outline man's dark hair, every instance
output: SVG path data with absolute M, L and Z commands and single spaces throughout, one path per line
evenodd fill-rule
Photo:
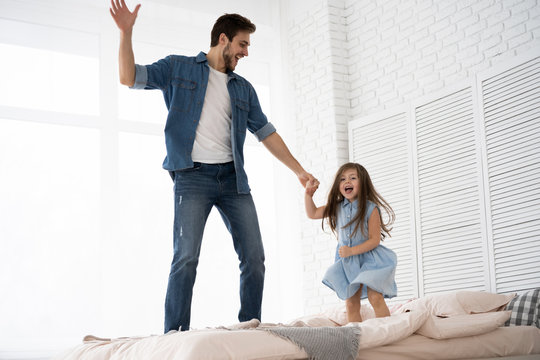
M 238 14 L 225 14 L 217 19 L 211 32 L 211 47 L 216 46 L 219 41 L 219 37 L 221 33 L 224 33 L 231 42 L 234 37 L 240 31 L 246 31 L 252 33 L 256 31 L 256 26 L 248 19 Z

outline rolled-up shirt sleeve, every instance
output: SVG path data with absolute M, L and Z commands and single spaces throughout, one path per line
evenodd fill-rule
M 269 122 L 260 129 L 254 133 L 254 134 L 258 140 L 258 141 L 262 141 L 267 137 L 273 133 L 276 132 L 276 129 L 272 123 Z
M 165 90 L 170 82 L 170 73 L 171 67 L 170 67 L 172 56 L 168 56 L 149 65 L 143 65 L 135 64 L 135 82 L 131 89 L 158 89 Z
M 259 141 L 263 141 L 267 137 L 276 131 L 276 129 L 272 123 L 268 122 L 267 118 L 263 112 L 255 90 L 250 83 L 249 86 L 249 104 L 248 123 L 248 127 L 250 130 L 256 137 Z
M 144 89 L 146 86 L 148 79 L 148 72 L 146 66 L 135 64 L 135 81 L 134 85 L 129 88 L 134 89 Z

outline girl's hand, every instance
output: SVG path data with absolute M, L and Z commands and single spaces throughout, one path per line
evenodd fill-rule
M 347 246 L 341 246 L 338 251 L 341 258 L 346 258 L 356 254 L 353 253 L 353 252 L 351 247 Z
M 312 197 L 318 188 L 319 184 L 318 180 L 314 179 L 312 180 L 311 180 L 306 183 L 305 192 L 305 193 L 311 197 Z

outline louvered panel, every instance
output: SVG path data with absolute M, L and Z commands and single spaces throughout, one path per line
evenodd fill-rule
M 523 114 L 518 118 L 515 119 L 515 122 L 495 122 L 491 123 L 489 127 L 486 125 L 486 134 L 489 135 L 486 141 L 498 143 L 498 137 L 503 136 L 507 137 L 517 134 L 522 136 L 526 138 L 530 136 L 534 136 L 534 132 L 538 127 L 539 125 L 537 121 L 535 121 L 538 117 L 540 113 L 540 109 L 535 108 L 529 112 Z M 526 133 L 520 133 L 517 131 L 525 129 L 533 131 Z
M 540 149 L 540 144 L 533 141 L 523 141 L 516 139 L 519 143 L 514 146 L 508 144 L 504 147 L 506 151 L 502 151 L 499 149 L 494 153 L 490 154 L 491 163 L 493 167 L 502 166 L 511 162 L 515 162 L 520 160 L 523 162 L 530 161 L 533 165 L 538 163 L 537 155 Z
M 432 253 L 432 256 L 428 259 L 424 261 L 424 265 L 430 265 L 433 269 L 438 268 L 444 268 L 448 266 L 442 260 L 449 260 L 449 258 L 454 259 L 453 264 L 457 264 L 456 259 L 464 259 L 468 256 L 475 256 L 476 247 L 475 244 L 471 244 L 467 238 L 462 238 L 462 241 L 457 242 L 433 244 L 430 246 L 423 247 L 426 253 Z M 461 252 L 459 254 L 453 253 L 458 244 L 462 246 L 460 248 Z M 428 274 L 425 276 L 440 276 L 435 273 L 433 274 Z
M 502 229 L 508 228 L 517 224 L 528 223 L 532 225 L 536 224 L 536 220 L 538 219 L 538 214 L 522 213 L 516 214 L 508 214 L 504 217 L 500 217 L 494 225 L 493 228 L 494 239 L 497 238 L 502 238 L 498 236 L 498 232 Z M 536 242 L 533 242 L 532 245 L 536 245 Z
M 466 114 L 469 115 L 462 118 L 457 118 L 452 122 L 441 122 L 440 127 L 442 128 L 438 129 L 434 128 L 429 131 L 421 132 L 423 131 L 417 131 L 417 135 L 421 135 L 417 143 L 420 148 L 424 145 L 430 146 L 433 143 L 438 143 L 441 141 L 448 143 L 460 138 L 463 136 L 463 132 L 470 131 L 470 129 L 465 129 L 454 126 L 459 123 L 465 119 L 470 118 L 470 114 Z
M 540 238 L 540 222 L 532 220 L 534 221 L 527 221 L 532 225 L 526 229 L 518 224 L 510 225 L 503 227 L 497 231 L 493 239 L 500 240 L 505 239 L 509 241 L 496 241 L 494 245 L 495 252 L 497 253 L 500 249 L 505 249 L 500 252 L 504 255 L 504 251 L 511 251 L 513 247 L 518 247 L 523 244 L 526 245 L 530 245 L 529 234 L 531 237 Z
M 492 172 L 491 176 L 497 181 L 492 181 L 492 186 L 490 186 L 490 190 L 495 194 L 508 190 L 508 184 L 514 185 L 518 188 L 529 182 L 535 180 L 530 180 L 536 178 L 537 178 L 536 171 L 540 171 L 540 164 L 537 163 L 527 167 L 518 168 L 511 172 L 504 172 L 504 169 L 498 173 L 494 174 Z
M 530 252 L 531 253 L 527 252 L 527 251 L 529 244 L 523 243 L 519 244 L 514 244 L 514 246 L 505 248 L 500 250 L 496 249 L 495 253 L 495 257 L 499 259 L 502 263 L 506 262 L 505 257 L 518 256 L 522 257 L 526 257 L 530 255 L 532 253 L 534 253 L 534 251 Z
M 471 88 L 466 88 L 415 109 L 416 125 L 419 201 L 420 205 L 419 218 L 422 255 L 423 285 L 424 294 L 461 289 L 486 290 L 485 258 L 483 254 L 481 214 L 480 209 L 479 167 L 476 145 Z
M 514 183 L 519 184 L 520 187 L 525 186 L 529 186 L 537 184 L 540 180 L 537 176 L 532 173 L 528 172 L 519 177 L 519 179 Z M 491 196 L 503 196 L 506 192 L 506 188 L 505 183 L 507 179 L 511 179 L 513 178 L 503 177 L 499 177 L 500 180 L 496 186 L 495 185 L 491 187 Z M 536 169 L 540 170 L 540 165 L 538 165 Z
M 539 75 L 540 63 L 536 57 L 535 59 L 525 62 L 503 72 L 484 80 L 482 84 L 483 89 L 487 93 L 496 95 L 509 89 L 512 89 L 511 85 L 515 83 L 519 84 L 530 77 Z M 485 97 L 488 101 L 495 97 Z
M 520 99 L 516 99 L 515 96 L 521 95 L 519 94 L 513 94 L 514 96 L 514 100 L 506 99 L 495 104 L 493 106 L 497 105 L 501 107 L 499 109 L 491 108 L 490 110 L 486 110 L 485 115 L 490 117 L 494 120 L 500 120 L 511 117 L 517 116 L 530 111 L 534 111 L 535 107 L 534 102 L 535 98 L 535 94 L 522 94 L 524 97 Z
M 431 125 L 428 127 L 423 127 L 417 130 L 417 135 L 422 135 L 418 140 L 418 144 L 421 144 L 426 141 L 434 141 L 441 138 L 446 139 L 444 135 L 448 135 L 449 132 L 453 132 L 458 133 L 466 129 L 459 128 L 455 126 L 458 122 L 459 123 L 465 119 L 470 118 L 471 114 L 470 111 L 462 111 L 458 112 L 455 112 L 456 117 L 450 118 L 448 117 L 452 115 L 452 113 L 447 113 L 443 116 L 441 116 L 440 123 Z
M 421 129 L 424 127 L 439 123 L 438 119 L 447 119 L 446 114 L 452 112 L 457 113 L 469 111 L 471 109 L 463 108 L 462 109 L 461 104 L 470 100 L 470 95 L 465 92 L 459 91 L 430 103 L 428 107 L 416 108 L 416 114 L 417 118 L 423 118 L 426 120 L 418 125 L 417 129 Z
M 514 129 L 508 129 L 508 131 L 500 131 L 499 133 L 492 135 L 488 144 L 493 147 L 490 156 L 495 156 L 499 152 L 505 152 L 511 147 L 516 145 L 516 140 L 518 140 L 525 145 L 535 144 L 535 135 L 540 129 L 540 123 L 535 123 L 533 119 Z M 540 117 L 540 112 L 535 115 Z M 520 131 L 527 131 L 524 133 Z
M 422 170 L 431 165 L 438 165 L 443 164 L 448 161 L 458 162 L 468 158 L 467 153 L 468 155 L 472 149 L 474 151 L 475 147 L 474 144 L 470 144 L 465 141 L 458 140 L 454 141 L 448 141 L 447 143 L 435 142 L 430 146 L 419 146 L 418 149 L 421 150 L 428 149 L 424 159 L 422 159 L 425 163 L 422 165 L 424 166 Z M 468 138 L 474 137 L 474 133 L 465 134 L 461 136 Z M 456 150 L 450 153 L 448 151 L 449 147 Z
M 437 255 L 434 255 L 433 258 L 425 263 L 435 267 L 439 266 L 443 270 L 445 266 L 441 264 L 441 260 L 447 260 L 449 257 L 454 262 L 459 265 L 466 266 L 471 264 L 471 262 L 475 257 L 474 251 L 467 251 L 462 254 L 455 254 L 452 251 L 448 252 L 442 252 Z
M 420 213 L 425 220 L 431 220 L 435 221 L 440 218 L 446 214 L 446 209 L 434 204 L 431 204 L 422 208 Z M 447 206 L 452 207 L 461 206 L 462 204 L 460 200 L 455 198 L 453 193 L 440 196 L 450 199 L 446 203 Z M 468 191 L 473 196 L 476 189 L 472 188 Z M 465 193 L 464 196 L 468 196 Z
M 536 79 L 539 75 L 540 64 L 535 59 L 525 62 L 515 67 L 500 74 L 491 77 L 483 81 L 483 87 L 485 91 L 497 96 L 494 97 L 492 95 L 491 99 L 501 97 L 499 94 L 511 92 L 509 91 L 515 92 L 516 86 L 513 84 L 526 84 L 528 79 Z M 524 87 L 520 86 L 517 86 L 518 89 Z
M 540 80 L 540 76 L 537 72 L 537 74 L 528 74 L 532 76 L 527 76 L 513 79 L 513 81 L 505 87 L 501 87 L 502 90 L 495 89 L 491 91 L 491 95 L 489 99 L 484 103 L 488 107 L 494 106 L 494 104 L 502 104 L 507 98 L 511 98 L 517 94 L 524 93 L 532 90 L 537 87 Z M 497 84 L 500 86 L 505 86 L 502 84 Z
M 451 229 L 455 228 L 459 228 L 464 222 L 463 218 L 466 216 L 475 216 L 475 210 L 473 209 L 466 212 L 464 208 L 463 211 L 459 213 L 455 213 L 451 214 L 446 213 L 446 215 L 442 220 L 440 216 L 421 216 L 426 225 L 422 227 L 424 234 L 428 234 L 434 232 L 438 234 L 440 229 L 445 228 Z M 452 207 L 446 207 L 452 209 Z M 456 207 L 456 209 L 460 207 Z
M 457 174 L 450 174 L 449 172 L 445 174 L 434 173 L 433 175 L 427 171 L 422 173 L 424 177 L 431 176 L 433 177 L 424 179 L 420 183 L 424 188 L 424 193 L 421 195 L 425 198 L 436 197 L 446 193 L 455 193 L 456 190 L 466 191 L 470 186 L 467 180 L 474 181 L 475 177 L 470 174 L 465 174 L 468 176 L 460 176 Z M 447 191 L 444 193 L 440 191 Z M 442 189 L 446 187 L 446 190 Z
M 505 192 L 501 191 L 500 193 L 496 193 L 492 194 L 492 198 L 498 203 L 501 203 L 505 198 L 512 199 L 516 199 L 518 195 L 522 192 L 537 193 L 540 189 L 540 179 L 536 179 L 536 182 L 531 181 L 527 183 L 520 182 L 520 188 L 516 189 L 512 189 Z
M 538 163 L 534 157 L 526 157 L 520 159 L 518 155 L 518 160 L 506 162 L 505 166 L 501 166 L 501 164 L 494 161 L 497 164 L 490 168 L 490 176 L 496 177 L 502 174 L 512 176 L 514 172 L 517 173 L 528 173 L 530 168 L 535 167 Z
M 540 256 L 540 87 L 540 57 L 539 57 L 482 81 L 482 88 L 488 169 L 488 177 L 490 198 L 496 290 L 502 292 L 540 287 L 540 273 L 538 263 Z
M 351 161 L 359 163 L 366 167 L 378 192 L 387 200 L 392 207 L 396 215 L 391 237 L 384 240 L 383 244 L 395 251 L 398 257 L 398 267 L 396 273 L 396 282 L 398 286 L 398 296 L 388 303 L 400 301 L 417 295 L 416 276 L 416 257 L 413 253 L 413 231 L 411 227 L 411 202 L 409 187 L 409 152 L 408 152 L 406 115 L 403 113 L 366 123 L 359 121 L 351 123 Z
M 461 228 L 452 229 L 451 231 L 447 231 L 443 234 L 438 234 L 438 240 L 441 241 L 445 242 L 449 244 L 454 244 L 458 241 L 465 241 L 461 239 L 463 239 L 471 233 L 466 228 L 460 227 Z
M 357 145 L 366 146 L 369 148 L 384 140 L 382 139 L 388 139 L 398 137 L 400 136 L 401 132 L 397 129 L 387 125 L 373 130 L 373 132 L 369 138 L 361 137 L 362 143 Z M 360 134 L 366 129 L 357 129 L 357 133 Z M 386 146 L 393 145 L 391 142 L 385 141 Z
M 515 229 L 508 227 L 503 228 L 498 231 L 497 235 L 503 238 L 510 238 L 517 237 L 516 241 L 521 241 L 529 243 L 527 237 L 522 236 L 525 234 L 530 234 L 537 237 L 540 237 L 540 223 L 533 224 L 528 228 L 524 228 L 522 227 Z M 499 242 L 496 247 L 512 246 L 504 242 Z
M 512 261 L 504 262 L 501 263 L 500 267 L 503 268 L 503 267 L 507 268 L 508 273 L 516 272 L 517 273 L 521 273 L 531 269 L 531 265 L 534 265 L 537 261 L 537 257 L 533 256 L 535 254 L 531 254 L 525 257 L 521 257 L 518 259 L 512 259 Z

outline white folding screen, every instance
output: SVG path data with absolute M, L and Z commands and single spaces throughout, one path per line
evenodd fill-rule
M 384 243 L 398 253 L 397 281 L 399 298 L 463 289 L 499 292 L 524 290 L 540 286 L 540 274 L 537 260 L 540 256 L 540 88 L 540 57 L 537 53 L 478 75 L 473 79 L 435 96 L 420 100 L 398 109 L 352 121 L 349 126 L 350 160 L 364 164 L 378 189 L 394 208 L 396 216 L 393 236 Z
M 495 272 L 494 281 L 495 290 L 502 292 L 517 288 L 531 288 L 539 285 L 540 279 L 540 131 L 540 56 L 528 61 L 518 61 L 510 65 L 507 70 L 500 72 L 494 71 L 479 79 L 483 101 L 485 145 L 488 174 L 486 187 L 489 191 L 490 198 L 491 242 Z
M 487 275 L 487 264 L 483 246 L 486 242 L 481 231 L 484 227 L 480 204 L 481 188 L 480 156 L 477 151 L 475 129 L 472 91 L 471 87 L 467 86 L 459 90 L 420 104 L 414 108 L 416 147 L 416 162 L 418 209 L 417 217 L 419 249 L 422 276 L 419 284 L 424 294 L 456 289 L 485 290 Z
M 389 238 L 385 239 L 383 244 L 399 253 L 396 281 L 399 288 L 399 295 L 395 300 L 397 301 L 415 296 L 417 292 L 416 283 L 416 256 L 414 244 L 413 208 L 409 205 L 415 201 L 410 190 L 412 173 L 412 164 L 408 155 L 410 146 L 406 113 L 402 112 L 391 116 L 366 121 L 360 126 L 351 126 L 351 161 L 360 163 L 367 169 L 377 190 L 381 195 L 391 206 L 396 214 L 398 214 Z

